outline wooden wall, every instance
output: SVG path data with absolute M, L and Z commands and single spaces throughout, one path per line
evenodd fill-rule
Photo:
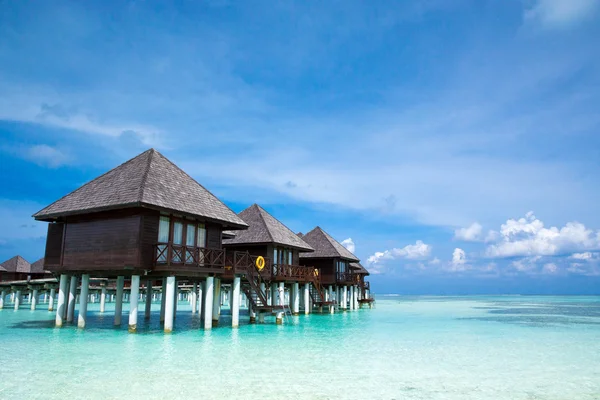
M 336 284 L 335 258 L 305 258 L 301 260 L 302 265 L 314 267 L 320 269 L 321 279 L 322 284 Z

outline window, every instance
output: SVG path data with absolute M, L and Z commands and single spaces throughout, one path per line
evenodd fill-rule
M 198 224 L 198 229 L 197 227 L 198 232 L 197 241 L 197 247 L 206 247 L 206 236 L 207 238 L 205 224 Z
M 185 259 L 186 263 L 193 263 L 194 259 L 193 254 L 193 249 L 195 241 L 195 236 L 196 228 L 195 224 L 187 224 L 186 229 L 186 248 Z
M 176 245 L 181 245 L 183 240 L 183 222 L 175 221 L 173 225 L 173 244 Z M 172 253 L 172 262 L 182 262 L 182 258 L 181 249 L 176 246 L 174 246 Z
M 168 243 L 169 237 L 169 231 L 170 221 L 169 217 L 165 216 L 160 216 L 159 222 L 158 239 L 158 243 Z M 157 247 L 158 256 L 157 259 L 158 262 L 167 262 L 167 244 L 159 244 Z

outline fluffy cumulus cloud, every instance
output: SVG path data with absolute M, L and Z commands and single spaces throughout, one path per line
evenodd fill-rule
M 528 212 L 525 217 L 518 219 L 510 219 L 503 225 L 498 233 L 496 242 L 487 247 L 486 252 L 487 257 L 497 258 L 521 256 L 527 257 L 561 255 L 574 251 L 593 250 L 600 248 L 600 232 L 595 232 L 578 222 L 569 222 L 561 228 L 555 227 L 546 228 L 543 222 L 535 217 L 534 212 Z
M 597 0 L 537 0 L 533 2 L 531 7 L 527 9 L 524 16 L 526 22 L 531 22 L 539 24 L 545 28 L 564 28 L 573 26 L 591 17 L 596 11 L 600 2 Z
M 356 252 L 355 251 L 355 244 L 352 239 L 353 238 L 348 238 L 344 240 L 341 243 L 346 249 L 352 253 Z
M 553 274 L 557 273 L 558 269 L 557 265 L 554 263 L 546 263 L 543 268 L 542 272 L 546 274 Z
M 475 222 L 468 227 L 455 230 L 455 239 L 467 241 L 479 241 L 482 239 L 482 235 L 483 227 L 479 223 Z
M 450 271 L 458 272 L 467 270 L 468 268 L 467 260 L 465 251 L 459 248 L 455 248 L 452 254 L 452 260 L 448 267 Z
M 382 263 L 386 261 L 402 259 L 417 260 L 427 258 L 431 253 L 431 246 L 418 239 L 415 244 L 408 245 L 402 248 L 395 248 L 381 252 L 376 252 L 367 259 L 367 265 L 374 265 Z

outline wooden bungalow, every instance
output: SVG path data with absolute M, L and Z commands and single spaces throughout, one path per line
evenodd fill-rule
M 254 204 L 238 214 L 241 219 L 248 224 L 249 228 L 235 233 L 225 232 L 228 238 L 223 241 L 223 247 L 228 251 L 246 252 L 255 257 L 263 257 L 266 261 L 266 266 L 261 272 L 262 279 L 270 284 L 270 293 L 264 293 L 269 305 L 279 304 L 279 298 L 275 295 L 277 286 L 280 291 L 285 289 L 286 284 L 290 286 L 291 309 L 293 314 L 298 314 L 300 299 L 304 299 L 303 306 L 306 313 L 310 307 L 308 299 L 299 296 L 299 285 L 304 284 L 311 301 L 318 306 L 322 306 L 326 304 L 325 296 L 320 281 L 319 271 L 311 266 L 303 266 L 300 262 L 300 252 L 311 252 L 315 250 L 295 234 L 282 223 L 257 204 Z
M 350 263 L 350 269 L 354 274 L 359 287 L 360 301 L 367 302 L 373 301 L 370 295 L 370 283 L 364 279 L 371 274 L 367 270 L 359 261 L 354 263 Z
M 350 263 L 356 263 L 360 261 L 356 256 L 349 251 L 326 232 L 318 226 L 306 234 L 298 234 L 304 241 L 313 247 L 316 251 L 309 253 L 300 253 L 300 262 L 303 264 L 309 264 L 319 269 L 321 273 L 321 281 L 324 286 L 328 286 L 330 294 L 330 298 L 334 297 L 333 292 L 336 292 L 335 298 L 344 310 L 349 302 L 350 309 L 356 308 L 358 304 L 358 283 L 357 276 L 350 267 Z M 348 301 L 348 293 L 350 297 Z
M 17 255 L 8 260 L 7 260 L 0 264 L 0 281 L 9 281 L 26 280 L 42 278 L 45 274 L 44 271 L 33 271 L 29 262 L 19 255 Z
M 82 289 L 87 286 L 90 276 L 112 278 L 117 278 L 117 292 L 122 291 L 125 277 L 130 279 L 132 299 L 139 293 L 140 276 L 151 286 L 154 280 L 164 278 L 163 285 L 167 297 L 165 331 L 172 329 L 173 298 L 176 287 L 175 279 L 203 279 L 207 281 L 207 292 L 212 292 L 213 278 L 224 272 L 225 254 L 221 246 L 221 235 L 223 230 L 247 229 L 247 224 L 215 196 L 156 150 L 150 149 L 95 179 L 34 214 L 36 220 L 49 222 L 44 264 L 44 268 L 61 276 L 56 324 L 61 325 L 67 279 L 81 276 Z M 85 326 L 85 305 L 80 304 L 79 325 Z M 130 329 L 136 330 L 137 316 L 130 314 Z M 115 317 L 115 324 L 120 324 L 120 315 Z

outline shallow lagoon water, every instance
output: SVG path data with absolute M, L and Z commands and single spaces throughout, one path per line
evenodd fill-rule
M 141 312 L 139 334 L 127 334 L 126 304 L 122 329 L 112 328 L 112 303 L 107 304 L 107 313 L 100 315 L 97 304 L 89 304 L 89 323 L 84 331 L 70 325 L 59 330 L 53 327 L 54 314 L 44 310 L 43 304 L 33 313 L 25 305 L 17 312 L 8 307 L 0 311 L 0 399 L 47 399 L 81 398 L 100 399 L 125 398 L 133 399 L 168 398 L 455 399 L 600 399 L 600 297 L 535 297 L 531 296 L 413 297 L 378 297 L 376 308 L 343 313 L 290 317 L 283 326 L 276 326 L 272 317 L 263 325 L 244 325 L 235 330 L 228 327 L 230 321 L 225 314 L 221 319 L 222 327 L 208 331 L 199 330 L 199 317 L 191 315 L 191 308 L 184 302 L 179 303 L 174 335 L 163 335 L 159 323 L 158 304 L 154 305 L 151 323 L 145 324 Z

